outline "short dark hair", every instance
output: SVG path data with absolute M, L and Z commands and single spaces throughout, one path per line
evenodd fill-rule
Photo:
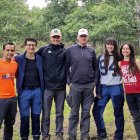
M 35 38 L 31 38 L 29 37 L 27 38 L 26 38 L 24 42 L 24 46 L 26 46 L 28 41 L 35 42 L 37 46 L 37 40 Z
M 5 50 L 6 45 L 13 45 L 15 50 L 15 46 L 14 43 L 10 42 L 3 44 L 3 50 Z

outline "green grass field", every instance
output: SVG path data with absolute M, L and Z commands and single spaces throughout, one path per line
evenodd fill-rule
M 136 140 L 136 136 L 133 124 L 132 123 L 132 119 L 131 117 L 127 106 L 125 102 L 124 110 L 125 118 L 125 125 L 124 140 Z M 113 138 L 113 134 L 115 130 L 114 120 L 112 104 L 113 103 L 109 102 L 106 108 L 104 115 L 107 131 L 109 139 L 110 140 L 114 139 Z M 68 103 L 65 103 L 65 107 L 64 114 L 65 118 L 64 123 L 64 136 L 65 140 L 66 140 L 68 136 L 67 133 L 68 123 L 68 119 L 70 111 L 70 109 L 67 104 Z M 54 140 L 55 136 L 55 112 L 54 103 L 52 108 L 51 115 L 51 123 L 50 134 L 52 135 L 51 139 Z M 17 113 L 16 122 L 14 126 L 14 135 L 13 140 L 20 140 L 19 129 L 20 123 L 19 112 Z M 95 135 L 96 133 L 96 128 L 94 123 L 92 113 L 91 115 L 90 132 L 90 136 Z M 1 129 L 0 132 L 0 140 L 2 140 L 2 135 L 3 129 Z M 78 129 L 78 138 L 79 140 L 80 133 L 79 126 Z M 30 135 L 30 140 L 32 140 L 32 138 Z

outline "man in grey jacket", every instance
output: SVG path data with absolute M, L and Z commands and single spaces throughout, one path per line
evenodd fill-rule
M 88 140 L 90 139 L 89 135 L 90 121 L 90 109 L 94 98 L 93 91 L 96 80 L 95 81 L 95 76 L 97 72 L 97 64 L 96 55 L 94 49 L 87 44 L 88 40 L 88 34 L 89 36 L 87 29 L 79 29 L 77 38 L 78 42 L 77 44 L 70 47 L 66 50 L 66 65 L 67 79 L 67 83 L 70 87 L 69 100 L 70 98 L 69 106 L 70 104 L 71 110 L 69 119 L 69 123 L 68 132 L 69 136 L 68 140 L 76 140 L 78 122 L 79 120 L 79 111 L 81 105 L 81 119 L 80 126 L 81 136 L 81 140 Z

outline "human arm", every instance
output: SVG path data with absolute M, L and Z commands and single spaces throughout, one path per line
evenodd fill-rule
M 36 53 L 42 57 L 45 47 L 41 47 L 41 49 L 40 47 Z
M 138 59 L 136 59 L 136 64 L 140 72 L 140 60 Z
M 70 60 L 71 62 L 70 55 L 70 50 L 68 48 L 65 53 L 66 57 L 66 75 L 67 83 L 70 87 L 71 84 L 70 77 Z
M 95 77 L 94 81 L 94 85 L 96 85 L 98 81 L 98 76 L 97 76 L 99 71 L 98 67 L 98 63 L 95 51 L 94 50 L 93 48 L 93 56 L 92 61 L 92 65 L 94 72 Z
M 95 88 L 96 97 L 101 98 L 101 85 L 100 78 L 101 74 L 100 76 L 99 62 L 102 55 L 100 55 L 96 61 L 97 65 L 96 73 L 95 77 L 96 81 L 95 85 L 96 83 L 96 90 Z

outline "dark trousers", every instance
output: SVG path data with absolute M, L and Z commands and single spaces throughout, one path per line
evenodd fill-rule
M 32 122 L 31 120 L 32 128 L 32 135 L 35 136 L 40 136 L 40 115 L 35 114 L 31 114 L 31 118 Z M 29 127 L 30 129 L 29 124 L 29 118 L 30 120 L 29 116 L 25 117 L 21 117 L 20 120 L 21 118 L 20 134 L 21 137 L 26 137 L 26 139 L 29 135 Z
M 44 95 L 43 98 L 43 108 L 42 125 L 42 134 L 43 138 L 47 137 L 49 135 L 50 127 L 50 116 L 52 104 L 53 99 L 54 99 L 56 112 L 56 122 L 55 120 L 56 128 L 56 134 L 61 133 L 63 133 L 63 124 L 64 118 L 63 114 L 64 108 L 64 103 L 66 96 L 66 89 L 64 88 L 65 89 L 61 89 L 51 90 L 45 89 Z
M 32 135 L 36 135 L 36 136 L 38 135 L 39 137 L 40 133 L 40 115 L 42 107 L 42 98 L 41 89 L 39 88 L 37 88 L 32 90 L 28 89 L 25 89 L 19 94 L 18 99 L 20 115 L 21 122 L 20 129 L 20 136 L 23 137 L 28 137 L 29 135 L 29 127 L 30 129 L 29 124 L 30 124 L 29 121 L 30 115 L 31 113 L 32 125 Z
M 105 125 L 103 117 L 103 113 L 105 109 L 106 105 L 111 98 L 114 110 L 114 113 L 116 129 L 114 138 L 118 140 L 122 140 L 123 139 L 124 127 L 124 116 L 123 112 L 124 98 L 124 93 L 122 85 L 116 85 L 110 86 L 102 85 L 102 95 L 101 99 L 96 98 L 95 103 L 93 109 L 93 114 L 95 122 L 97 129 L 98 136 L 99 135 L 101 135 L 101 133 L 106 133 Z
M 139 140 L 140 140 L 140 93 L 138 94 L 128 94 L 126 95 L 126 99 L 128 106 L 129 109 L 133 119 L 133 121 L 135 128 L 138 139 Z
M 13 97 L 13 98 L 4 99 L 0 99 L 0 128 L 3 121 L 4 119 L 4 135 L 3 140 L 12 140 L 13 134 L 13 126 L 15 122 L 15 120 L 17 109 L 17 97 Z
M 93 94 L 93 87 L 89 88 L 83 88 L 77 87 L 74 85 L 72 85 L 70 89 L 70 93 L 69 93 L 71 97 L 71 110 L 69 118 L 69 122 L 68 133 L 70 138 L 71 138 L 75 137 L 75 139 L 77 134 L 77 130 L 79 119 L 79 111 L 81 105 L 81 119 L 80 124 L 81 138 L 88 137 L 88 135 L 90 128 L 90 109 L 93 102 L 94 97 Z

